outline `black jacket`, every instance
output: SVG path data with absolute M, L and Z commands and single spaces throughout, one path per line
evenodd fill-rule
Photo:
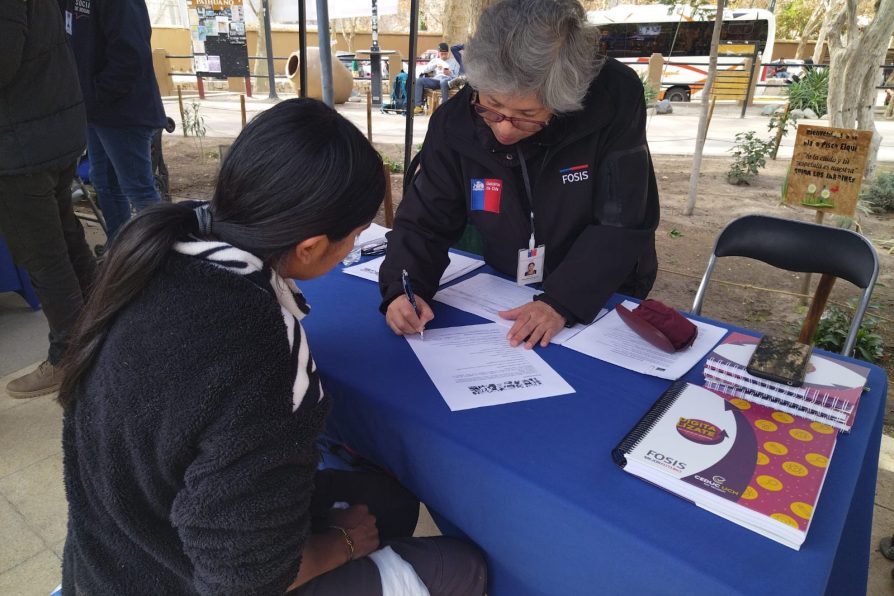
M 646 112 L 641 82 L 631 69 L 609 58 L 590 88 L 582 111 L 554 118 L 546 129 L 512 147 L 499 145 L 487 127 L 470 107 L 473 90 L 468 86 L 433 115 L 425 139 L 419 168 L 400 205 L 379 277 L 384 309 L 402 290 L 399 272 L 406 268 L 422 298 L 432 299 L 448 261 L 447 250 L 459 238 L 468 222 L 478 229 L 485 243 L 484 259 L 502 273 L 515 276 L 518 250 L 527 247 L 531 231 L 530 213 L 519 161 L 524 158 L 532 187 L 536 242 L 547 247 L 542 298 L 571 322 L 590 322 L 614 291 L 645 298 L 653 283 L 658 269 L 653 236 L 660 217 L 657 187 L 645 136 Z M 499 213 L 471 209 L 473 186 L 499 179 Z
M 320 399 L 319 381 L 311 361 L 305 365 L 295 358 L 306 340 L 302 328 L 295 323 L 292 352 L 283 312 L 269 285 L 181 254 L 172 254 L 162 269 L 117 317 L 95 361 L 77 388 L 73 403 L 65 411 L 63 427 L 64 474 L 69 510 L 63 569 L 63 593 L 67 596 L 82 594 L 282 594 L 297 575 L 310 520 L 309 507 L 318 457 L 314 445 L 328 411 L 329 398 Z M 299 373 L 306 380 L 304 398 L 296 411 L 293 397 Z
M 0 175 L 28 174 L 70 164 L 83 152 L 86 142 L 86 127 L 83 103 L 73 56 L 68 44 L 58 3 L 54 0 L 10 0 L 0 3 Z
M 62 0 L 65 5 L 66 15 L 71 14 L 71 42 L 76 57 L 81 86 L 86 105 L 88 121 L 92 124 L 111 126 L 140 126 L 163 128 L 166 121 L 152 62 L 151 37 L 152 31 L 145 0 Z

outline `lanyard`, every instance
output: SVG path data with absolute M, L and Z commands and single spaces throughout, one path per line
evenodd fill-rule
M 533 205 L 533 199 L 527 167 L 520 145 L 516 144 L 516 148 L 520 163 L 527 201 L 527 205 L 530 213 L 531 233 L 529 240 L 529 250 L 533 250 L 536 246 L 535 237 L 534 212 Z

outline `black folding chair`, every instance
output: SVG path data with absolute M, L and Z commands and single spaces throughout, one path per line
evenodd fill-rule
M 852 321 L 848 335 L 841 353 L 848 356 L 852 354 L 859 329 L 877 279 L 879 268 L 877 254 L 872 244 L 861 235 L 845 229 L 761 215 L 748 215 L 732 221 L 721 232 L 717 239 L 691 309 L 693 314 L 700 314 L 708 283 L 718 257 L 738 256 L 752 258 L 778 268 L 796 272 L 822 274 L 798 340 L 810 344 L 836 278 L 843 278 L 863 290 Z

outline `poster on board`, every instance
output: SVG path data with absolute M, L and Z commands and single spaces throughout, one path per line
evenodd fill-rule
M 195 73 L 204 77 L 220 78 L 249 76 L 248 54 L 245 31 L 244 13 L 242 0 L 187 0 Z
M 872 136 L 872 131 L 825 127 L 801 124 L 798 128 L 792 159 L 784 192 L 784 203 L 844 216 L 854 216 Z

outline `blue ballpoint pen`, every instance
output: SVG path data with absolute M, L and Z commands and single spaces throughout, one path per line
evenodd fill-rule
M 402 269 L 402 283 L 405 294 L 408 300 L 413 307 L 418 318 L 420 314 L 410 282 L 409 276 L 406 270 Z M 420 333 L 421 338 L 424 342 L 424 329 Z

